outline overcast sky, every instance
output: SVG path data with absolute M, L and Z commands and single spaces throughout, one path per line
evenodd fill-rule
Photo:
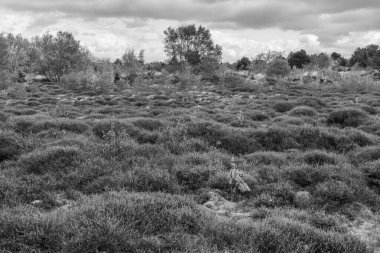
M 253 57 L 261 52 L 269 50 L 294 51 L 302 48 L 311 53 L 322 51 L 329 53 L 335 50 L 349 57 L 356 47 L 371 44 L 380 44 L 380 0 L 215 0 L 0 0 L 0 31 L 18 33 L 31 37 L 49 31 L 53 33 L 60 30 L 71 31 L 95 56 L 116 59 L 128 48 L 146 49 L 146 61 L 163 60 L 167 58 L 163 50 L 163 31 L 170 26 L 174 27 L 185 24 L 200 24 L 210 29 L 215 43 L 222 45 L 224 60 L 232 62 L 243 56 Z

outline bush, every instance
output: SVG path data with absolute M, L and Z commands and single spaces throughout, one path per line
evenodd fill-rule
M 124 134 L 128 134 L 132 136 L 136 136 L 139 132 L 137 128 L 133 127 L 131 123 L 123 121 L 117 120 L 98 120 L 94 125 L 92 129 L 93 133 L 98 137 L 104 139 L 106 134 L 110 132 L 111 131 L 115 133 L 117 137 Z
M 2 112 L 0 112 L 0 122 L 4 122 L 8 119 L 8 115 L 6 113 Z
M 100 72 L 94 71 L 92 67 L 85 70 L 77 72 L 72 72 L 66 75 L 61 78 L 62 83 L 64 84 L 66 88 L 77 90 L 90 89 L 99 90 L 103 92 L 107 92 L 114 88 L 114 75 L 113 70 L 109 69 L 105 69 Z
M 176 172 L 176 177 L 179 183 L 180 184 L 191 190 L 196 190 L 205 186 L 206 183 L 209 179 L 210 175 L 210 171 L 201 167 L 193 167 L 195 168 L 183 169 L 182 169 Z
M 22 167 L 29 173 L 40 174 L 44 174 L 50 172 L 62 172 L 68 168 L 77 165 L 83 158 L 83 153 L 76 147 L 64 147 L 56 146 L 54 147 L 50 147 L 45 150 L 37 150 L 30 153 L 22 156 L 19 161 Z
M 68 131 L 80 134 L 85 132 L 89 129 L 89 125 L 88 125 L 84 122 L 79 120 L 65 119 L 60 119 L 58 120 L 43 120 L 34 122 L 32 126 L 28 129 L 33 133 L 40 133 L 40 132 L 53 129 L 62 130 Z
M 19 139 L 15 134 L 8 132 L 4 132 L 0 130 L 0 163 L 4 161 L 5 160 L 11 159 L 15 157 L 20 154 L 21 150 L 20 140 Z
M 324 151 L 316 150 L 315 151 L 311 151 L 306 153 L 303 155 L 303 159 L 307 164 L 314 165 L 334 164 L 338 164 L 337 157 L 335 154 L 328 153 Z
M 297 99 L 294 103 L 299 106 L 307 106 L 315 108 L 322 108 L 327 107 L 327 103 L 320 99 L 315 97 L 301 97 Z
M 363 164 L 359 167 L 362 172 L 364 173 L 367 183 L 368 186 L 373 189 L 379 194 L 380 194 L 380 160 L 376 160 L 378 161 L 368 162 L 364 164 Z
M 278 112 L 283 113 L 289 111 L 295 107 L 296 106 L 292 103 L 287 101 L 282 101 L 280 102 L 276 102 L 273 106 L 272 108 Z
M 368 119 L 368 115 L 364 111 L 357 109 L 341 109 L 330 113 L 327 119 L 327 123 L 331 125 L 338 125 L 342 127 L 358 127 L 358 126 L 363 124 Z
M 3 210 L 0 214 L 0 238 L 0 248 L 12 252 L 30 252 L 34 251 L 53 252 L 138 252 L 187 251 L 186 247 L 189 243 L 185 236 L 179 241 L 180 235 L 194 235 L 200 234 L 205 219 L 194 203 L 177 196 L 161 194 L 138 194 L 123 192 L 119 193 L 111 193 L 82 200 L 79 206 L 72 210 L 64 210 L 58 213 L 50 213 L 38 215 L 33 214 L 34 210 L 22 209 L 16 212 L 12 210 Z M 162 243 L 160 238 L 164 238 L 166 243 Z
M 224 87 L 228 89 L 234 89 L 241 85 L 243 85 L 247 82 L 246 81 L 243 77 L 236 75 L 227 75 L 223 77 L 222 78 L 221 82 Z
M 141 128 L 150 131 L 158 130 L 163 127 L 163 125 L 161 121 L 154 119 L 146 118 L 142 118 L 144 119 L 140 119 L 134 120 L 132 121 L 133 125 L 139 128 Z
M 365 147 L 360 149 L 356 151 L 351 154 L 351 159 L 352 163 L 357 164 L 374 161 L 380 159 L 380 146 L 368 146 L 370 147 Z
M 248 163 L 256 166 L 259 165 L 270 165 L 281 166 L 286 164 L 287 163 L 287 159 L 286 158 L 283 154 L 274 152 L 254 152 L 256 153 L 249 154 L 244 156 Z
M 286 59 L 283 59 L 279 58 L 274 60 L 268 65 L 266 72 L 266 75 L 270 77 L 284 77 L 290 74 L 291 69 Z
M 316 115 L 316 111 L 312 108 L 307 106 L 300 106 L 293 108 L 289 113 L 289 115 L 294 116 L 305 116 L 312 117 Z
M 247 118 L 249 118 L 255 121 L 264 121 L 269 119 L 270 118 L 266 113 L 259 111 L 255 111 L 248 113 Z
M 329 180 L 324 182 L 317 185 L 314 193 L 316 197 L 320 199 L 321 203 L 325 204 L 326 203 L 327 203 L 340 206 L 346 203 L 350 203 L 350 202 L 354 201 L 354 190 L 348 186 L 345 182 L 333 180 Z

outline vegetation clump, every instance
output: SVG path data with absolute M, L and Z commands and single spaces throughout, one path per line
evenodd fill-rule
M 358 109 L 340 109 L 342 110 L 338 110 L 331 112 L 327 118 L 327 123 L 333 125 L 337 125 L 343 127 L 357 127 L 365 123 L 365 122 L 368 118 L 368 114 L 363 111 Z

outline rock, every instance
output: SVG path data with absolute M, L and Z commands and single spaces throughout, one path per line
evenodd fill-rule
M 294 203 L 299 207 L 305 207 L 310 204 L 311 200 L 311 194 L 307 191 L 300 191 L 295 194 Z
M 35 206 L 40 205 L 43 203 L 41 200 L 35 200 L 30 203 Z
M 235 209 L 236 209 L 237 204 L 233 202 L 227 200 L 220 196 L 218 193 L 214 192 L 209 192 L 210 199 L 204 204 L 202 205 L 205 207 L 210 210 L 212 210 L 216 212 L 220 212 L 231 211 Z

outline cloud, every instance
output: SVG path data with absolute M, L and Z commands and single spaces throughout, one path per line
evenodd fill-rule
M 222 44 L 227 60 L 245 53 L 252 53 L 257 50 L 271 48 L 281 48 L 285 51 L 294 50 L 295 46 L 324 51 L 339 49 L 346 53 L 356 47 L 355 43 L 366 43 L 374 40 L 367 34 L 377 34 L 380 29 L 380 0 L 320 0 L 316 1 L 304 0 L 162 0 L 32 0 L 1 0 L 0 11 L 8 15 L 5 19 L 3 27 L 16 31 L 28 33 L 40 33 L 45 31 L 68 30 L 78 34 L 93 33 L 97 36 L 81 36 L 85 45 L 89 44 L 97 53 L 104 55 L 108 52 L 112 52 L 112 57 L 125 46 L 135 46 L 147 48 L 146 56 L 150 53 L 154 54 L 153 58 L 166 56 L 158 51 L 162 50 L 163 30 L 170 26 L 191 23 L 201 24 L 211 28 L 217 43 Z M 14 27 L 10 24 L 18 18 L 22 21 Z M 111 48 L 107 49 L 99 45 L 103 43 Z M 248 46 L 254 48 L 248 50 Z

